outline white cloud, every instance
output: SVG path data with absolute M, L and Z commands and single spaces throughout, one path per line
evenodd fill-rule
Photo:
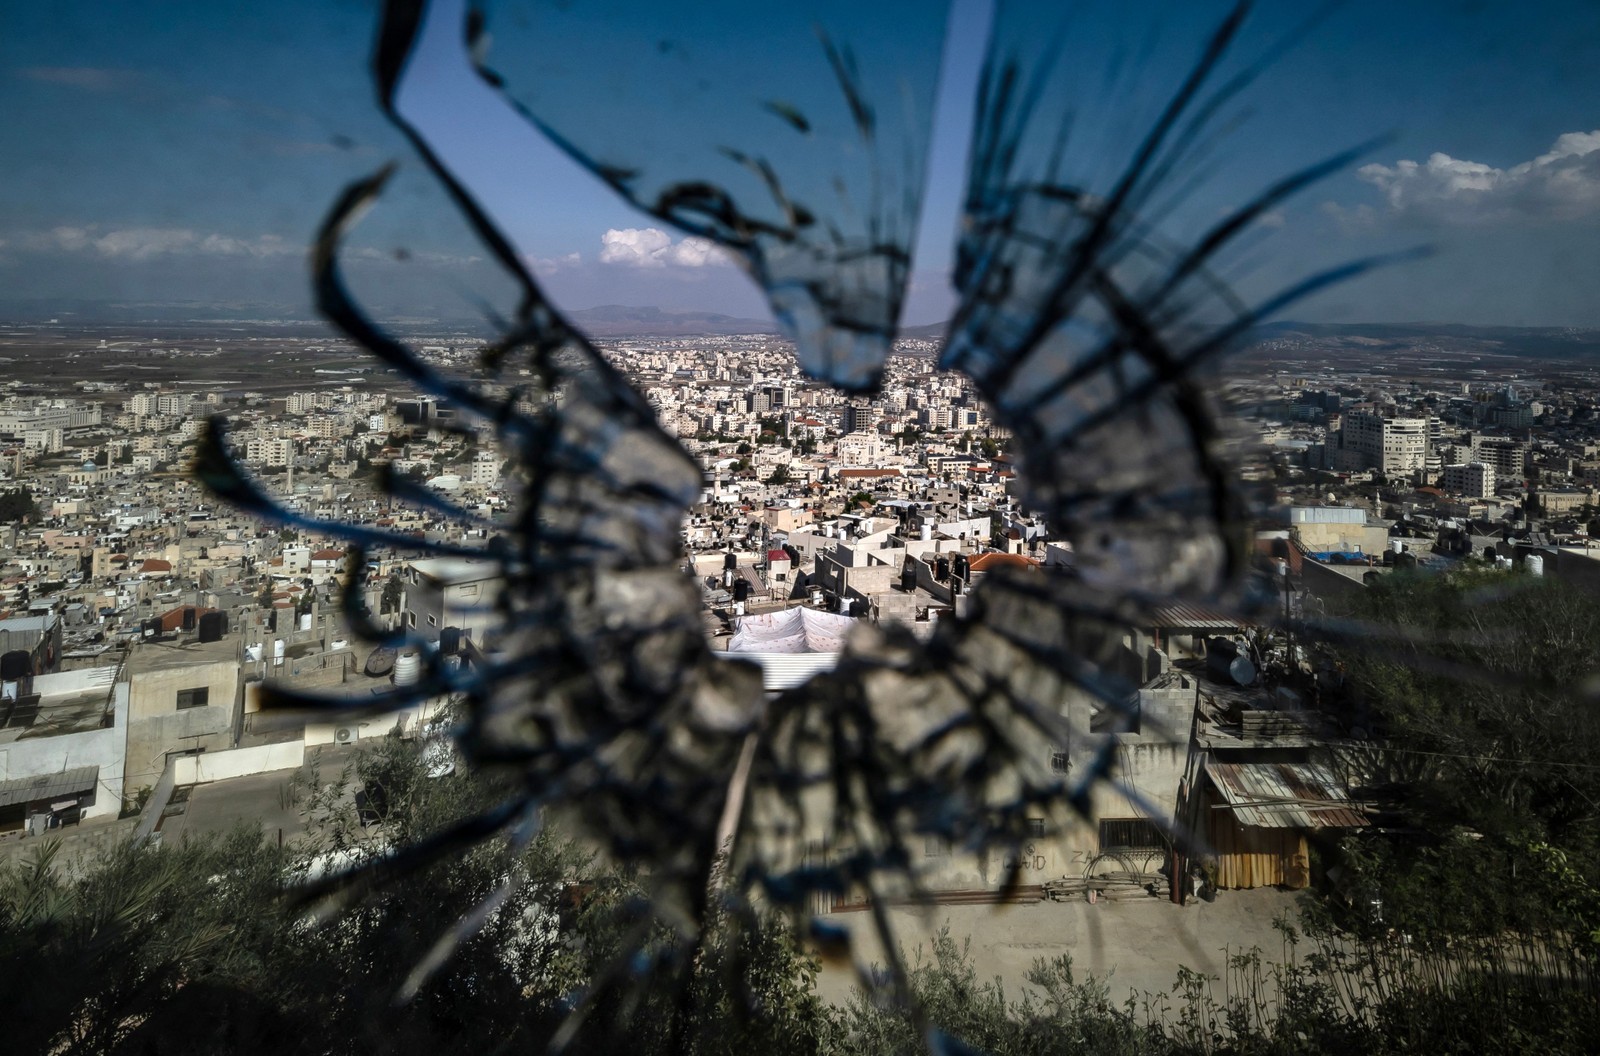
M 1371 164 L 1358 168 L 1356 176 L 1380 189 L 1393 213 L 1412 214 L 1439 221 L 1467 223 L 1523 216 L 1557 219 L 1573 219 L 1600 211 L 1600 131 L 1563 133 L 1547 153 L 1504 170 L 1484 163 L 1458 159 L 1443 153 L 1433 153 L 1425 163 L 1402 159 L 1393 165 Z
M 674 243 L 668 232 L 653 228 L 608 229 L 601 237 L 602 246 L 599 257 L 601 263 L 640 268 L 664 268 L 670 266 L 693 268 L 728 265 L 730 260 L 726 253 L 709 240 L 691 236 Z
M 303 247 L 292 245 L 274 234 L 245 239 L 212 233 L 207 234 L 184 228 L 143 227 L 102 230 L 96 227 L 59 226 L 46 233 L 26 237 L 23 242 L 28 248 L 73 253 L 90 253 L 104 258 L 140 261 L 175 254 L 264 257 L 303 252 Z
M 582 258 L 580 253 L 574 252 L 558 257 L 524 257 L 524 263 L 531 268 L 535 275 L 547 276 L 577 268 L 582 264 Z
M 434 266 L 459 267 L 480 263 L 484 258 L 477 255 L 466 255 L 427 250 L 419 250 L 405 246 L 386 248 L 369 246 L 348 246 L 340 248 L 340 260 L 348 262 L 391 264 L 407 264 L 416 263 Z

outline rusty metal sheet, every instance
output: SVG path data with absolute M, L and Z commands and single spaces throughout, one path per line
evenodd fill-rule
M 1231 763 L 1209 762 L 1206 773 L 1240 825 L 1267 828 L 1299 828 L 1306 829 L 1364 827 L 1368 820 L 1349 800 L 1347 792 L 1328 767 L 1314 763 Z

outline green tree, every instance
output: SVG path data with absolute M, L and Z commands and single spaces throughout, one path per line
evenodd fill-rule
M 385 580 L 380 600 L 380 615 L 399 611 L 402 603 L 404 588 L 404 583 L 398 571 L 394 569 Z
M 1339 706 L 1344 720 L 1375 735 L 1360 759 L 1364 784 L 1404 791 L 1396 806 L 1412 839 L 1347 839 L 1340 853 L 1346 874 L 1383 892 L 1385 924 L 1441 941 L 1467 935 L 1545 935 L 1541 941 L 1565 947 L 1575 930 L 1547 866 L 1547 848 L 1590 877 L 1600 868 L 1600 717 L 1582 688 L 1600 666 L 1600 601 L 1553 579 L 1474 568 L 1443 575 L 1393 574 L 1331 606 L 1330 615 L 1371 631 L 1326 646 L 1345 672 L 1349 695 Z
M 26 485 L 0 492 L 0 523 L 13 523 L 30 521 L 37 516 L 38 508 L 29 488 Z
M 125 843 L 76 871 L 60 867 L 56 843 L 43 841 L 33 855 L 0 862 L 0 983 L 7 995 L 6 1049 L 20 1053 L 306 1054 L 402 1052 L 453 1054 L 544 1050 L 567 1017 L 573 996 L 592 990 L 594 1005 L 568 1051 L 732 1055 L 751 1051 L 806 1056 L 816 1053 L 825 1013 L 813 992 L 816 965 L 774 919 L 757 913 L 716 911 L 703 942 L 690 951 L 674 928 L 646 922 L 644 948 L 631 957 L 644 882 L 630 871 L 605 868 L 549 826 L 525 844 L 492 843 L 446 857 L 356 898 L 318 927 L 305 920 L 305 882 L 349 863 L 374 861 L 436 834 L 460 818 L 492 808 L 516 790 L 514 781 L 464 771 L 431 777 L 419 744 L 390 736 L 373 743 L 335 777 L 297 781 L 293 796 L 313 820 L 308 841 L 281 849 L 253 829 L 151 849 Z M 509 882 L 498 909 L 441 960 L 431 953 L 463 914 Z M 659 985 L 634 989 L 631 972 L 611 971 L 624 958 L 671 968 Z M 396 1006 L 395 995 L 415 990 L 412 999 Z

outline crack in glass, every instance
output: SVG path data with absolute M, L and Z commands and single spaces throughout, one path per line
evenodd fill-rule
M 1364 260 L 1308 279 L 1257 305 L 1243 304 L 1212 276 L 1212 262 L 1257 216 L 1357 155 L 1345 152 L 1276 183 L 1187 245 L 1169 245 L 1154 232 L 1255 67 L 1226 68 L 1248 5 L 1227 11 L 1205 39 L 1167 42 L 1182 64 L 1132 63 L 1126 69 L 1173 80 L 1162 107 L 1120 153 L 1126 117 L 1078 91 L 1107 28 L 1077 10 L 1057 27 L 1056 4 L 1000 2 L 982 76 L 954 283 L 959 302 L 940 365 L 969 375 L 1021 449 L 1028 503 L 1075 544 L 1077 575 L 989 574 L 967 612 L 923 642 L 892 626 L 857 628 L 835 669 L 767 700 L 756 668 L 713 658 L 703 634 L 698 590 L 682 570 L 681 518 L 698 497 L 702 473 L 622 375 L 549 303 L 501 228 L 396 104 L 427 5 L 390 0 L 373 61 L 381 105 L 405 132 L 521 296 L 474 378 L 444 377 L 364 314 L 339 277 L 340 240 L 383 191 L 387 170 L 349 188 L 333 208 L 312 252 L 319 308 L 335 326 L 418 387 L 494 433 L 518 480 L 518 507 L 483 546 L 428 544 L 433 555 L 496 561 L 498 627 L 468 670 L 431 658 L 419 683 L 357 706 L 378 713 L 448 694 L 464 702 L 457 742 L 472 765 L 516 775 L 517 792 L 497 808 L 302 893 L 334 909 L 389 878 L 501 833 L 523 841 L 543 823 L 579 832 L 615 860 L 640 865 L 648 901 L 625 908 L 636 925 L 615 970 L 575 1000 L 557 1049 L 603 1004 L 647 985 L 687 1002 L 712 921 L 753 930 L 766 907 L 785 909 L 819 950 L 848 955 L 848 937 L 812 913 L 815 898 L 867 895 L 890 965 L 883 987 L 899 1001 L 911 1001 L 885 904 L 921 893 L 920 844 L 932 838 L 977 855 L 1020 848 L 1041 815 L 1057 830 L 1088 814 L 1091 790 L 1114 775 L 1116 741 L 1069 725 L 1067 701 L 1091 700 L 1111 715 L 1094 732 L 1122 729 L 1139 690 L 1112 663 L 1118 635 L 1157 602 L 1188 598 L 1243 611 L 1260 602 L 1243 589 L 1247 512 L 1202 373 L 1262 317 L 1376 263 Z M 765 291 L 807 374 L 852 392 L 879 380 L 903 299 L 921 194 L 944 19 L 921 4 L 804 3 L 766 12 L 735 4 L 573 3 L 489 3 L 461 27 L 486 75 L 536 127 L 645 212 L 728 251 Z M 221 422 L 213 422 L 196 473 L 218 496 L 276 521 L 347 537 L 354 551 L 345 610 L 359 634 L 393 642 L 361 608 L 359 585 L 368 551 L 418 540 L 297 515 L 274 500 L 230 458 Z M 267 705 L 327 711 L 351 705 L 278 688 Z M 456 928 L 407 986 L 412 993 L 463 932 Z M 737 944 L 716 962 L 735 981 L 745 966 Z M 1046 747 L 1072 745 L 1075 765 L 1063 775 Z M 424 496 L 391 476 L 387 490 L 408 502 Z M 430 497 L 430 505 L 466 522 L 473 515 Z M 1015 852 L 999 889 L 1020 883 Z M 682 943 L 651 944 L 662 926 Z M 919 1019 L 931 1046 L 943 1036 Z

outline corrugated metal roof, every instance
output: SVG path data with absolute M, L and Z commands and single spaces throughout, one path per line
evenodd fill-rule
M 784 690 L 801 685 L 817 673 L 833 669 L 837 665 L 840 654 L 836 652 L 818 653 L 714 652 L 713 655 L 727 659 L 752 661 L 762 666 L 764 691 Z
M 1365 524 L 1367 520 L 1367 513 L 1364 509 L 1351 507 L 1290 507 L 1290 524 Z
M 1241 825 L 1268 828 L 1345 828 L 1367 826 L 1368 820 L 1350 802 L 1346 791 L 1327 767 L 1313 763 L 1223 763 L 1212 761 L 1205 766 L 1208 776 Z
M 1151 612 L 1148 625 L 1159 628 L 1236 629 L 1242 625 L 1237 618 L 1198 606 L 1184 604 L 1155 607 Z
M 55 773 L 0 782 L 0 808 L 34 801 L 63 799 L 93 789 L 98 781 L 99 766 L 86 766 Z

